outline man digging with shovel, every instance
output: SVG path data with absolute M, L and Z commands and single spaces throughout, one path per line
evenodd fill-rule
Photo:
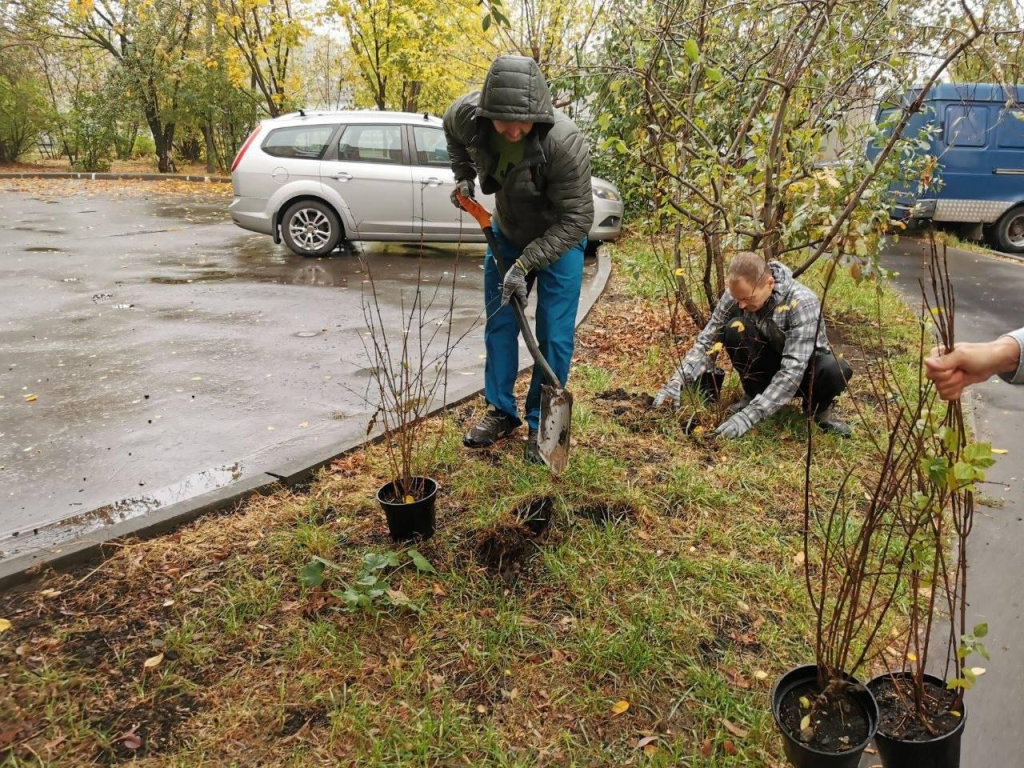
M 496 210 L 490 240 L 498 247 L 488 246 L 484 267 L 485 311 L 485 396 L 488 412 L 464 437 L 464 446 L 482 449 L 515 432 L 521 425 L 513 389 L 519 368 L 518 322 L 510 302 L 519 300 L 524 308 L 530 286 L 537 284 L 536 335 L 540 353 L 564 388 L 574 348 L 575 322 L 582 283 L 584 248 L 594 216 L 588 142 L 572 121 L 552 106 L 550 91 L 536 62 L 524 56 L 501 56 L 492 63 L 482 89 L 458 99 L 445 113 L 443 123 L 456 184 L 451 201 L 461 209 L 458 197 L 473 199 L 475 178 L 484 194 L 496 193 Z M 538 444 L 543 380 L 542 365 L 536 365 L 528 392 L 525 417 L 529 430 L 525 456 L 528 462 L 543 463 Z

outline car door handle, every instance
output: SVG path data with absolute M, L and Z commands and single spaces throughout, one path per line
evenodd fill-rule
M 342 171 L 336 174 L 330 175 L 329 178 L 339 181 L 345 182 L 350 180 L 353 178 L 351 174 Z
M 425 186 L 432 187 L 436 187 L 441 186 L 443 182 L 439 178 L 435 177 L 429 177 L 422 180 L 421 184 Z

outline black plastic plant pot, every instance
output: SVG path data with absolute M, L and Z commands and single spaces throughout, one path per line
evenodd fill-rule
M 420 497 L 411 502 L 406 502 L 398 480 L 387 483 L 380 488 L 377 494 L 377 499 L 384 511 L 391 537 L 395 541 L 404 541 L 418 538 L 423 539 L 431 538 L 435 531 L 435 511 L 438 486 L 435 480 L 428 477 L 412 477 L 411 482 L 416 492 L 411 495 Z
M 958 725 L 946 734 L 927 740 L 920 741 L 905 740 L 886 735 L 880 728 L 875 737 L 880 761 L 885 768 L 958 768 L 960 764 L 961 742 L 967 718 L 967 705 L 963 703 Z M 873 693 L 879 684 L 888 678 L 906 679 L 910 676 L 908 672 L 898 672 L 890 674 L 886 673 L 871 680 L 867 686 Z M 945 681 L 932 675 L 924 674 L 925 681 L 942 688 L 946 687 Z
M 705 398 L 711 402 L 718 402 L 720 397 L 726 374 L 724 370 L 716 367 L 714 370 L 706 371 L 701 375 L 698 384 L 698 390 L 702 393 Z
M 850 697 L 863 713 L 868 725 L 867 737 L 860 743 L 843 752 L 825 752 L 797 739 L 782 722 L 782 703 L 787 694 L 795 689 L 817 683 L 817 665 L 804 665 L 790 670 L 776 681 L 771 692 L 772 710 L 776 725 L 782 736 L 785 754 L 788 762 L 795 768 L 858 768 L 863 752 L 875 735 L 878 721 L 878 707 L 869 689 L 853 676 L 845 675 L 847 680 L 858 685 L 851 692 Z

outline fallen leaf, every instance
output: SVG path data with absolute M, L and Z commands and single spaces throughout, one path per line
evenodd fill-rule
M 731 684 L 743 689 L 750 689 L 750 684 L 737 669 L 733 667 L 730 667 L 725 670 L 725 674 Z
M 47 589 L 41 590 L 39 594 L 43 597 L 48 598 L 53 598 L 58 596 L 63 593 L 59 590 L 48 588 Z
M 732 740 L 724 740 L 723 746 L 724 750 L 727 755 L 732 756 L 736 754 L 737 750 Z
M 622 714 L 629 709 L 629 702 L 624 700 L 620 700 L 613 705 L 611 709 L 611 714 L 615 716 Z
M 656 755 L 658 752 L 658 747 L 652 744 L 650 744 L 643 747 L 643 753 L 649 757 Z
M 162 607 L 169 607 L 174 605 L 175 601 L 172 599 L 167 599 L 162 603 Z
M 756 679 L 762 681 L 768 678 L 768 673 L 762 670 L 756 670 L 753 674 Z
M 147 658 L 144 663 L 144 668 L 149 669 L 153 669 L 160 665 L 164 658 L 164 654 L 162 653 L 157 654 L 157 655 Z
M 744 738 L 748 735 L 749 731 L 733 723 L 727 719 L 723 719 L 722 723 L 726 730 L 734 736 L 738 738 Z
M 14 743 L 21 731 L 21 727 L 11 727 L 0 732 L 0 750 L 4 750 L 12 744 Z
M 300 429 L 301 428 L 307 428 L 308 426 L 308 422 L 303 422 L 299 424 Z
M 709 738 L 704 740 L 701 746 L 701 754 L 705 757 L 711 757 L 713 750 L 713 741 Z
M 414 497 L 410 495 L 406 495 L 404 498 L 404 502 L 407 504 L 411 504 L 415 502 L 415 498 Z
M 439 583 L 435 582 L 432 587 L 433 591 L 433 594 L 439 597 L 446 597 L 447 593 Z
M 805 554 L 802 550 L 794 556 L 793 561 L 795 565 L 800 566 L 804 564 L 806 559 Z
M 810 726 L 811 719 L 811 715 L 807 714 L 801 719 L 800 726 L 801 731 L 807 730 Z
M 134 729 L 126 732 L 120 737 L 123 745 L 130 750 L 138 750 L 142 745 L 142 738 L 137 734 Z
M 991 453 L 995 455 L 1006 455 L 1009 451 L 1006 449 L 991 448 Z
M 27 402 L 34 402 L 37 400 L 37 396 L 33 394 L 30 394 L 25 396 L 24 397 Z
M 914 662 L 918 661 L 918 659 L 917 655 L 911 652 L 910 652 L 906 654 L 906 656 L 909 661 Z
M 973 667 L 970 671 L 976 676 L 981 676 L 985 674 L 987 668 L 977 667 Z
M 6 619 L 0 619 L 0 634 L 10 629 L 12 625 L 10 621 Z
M 657 741 L 658 737 L 656 736 L 647 736 L 640 739 L 635 747 L 638 749 L 642 749 L 656 741 Z

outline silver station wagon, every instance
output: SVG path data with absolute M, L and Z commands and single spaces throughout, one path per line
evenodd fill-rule
M 234 222 L 244 229 L 267 234 L 302 256 L 321 256 L 332 252 L 343 240 L 429 242 L 484 242 L 484 236 L 471 216 L 453 206 L 449 198 L 455 184 L 440 118 L 422 114 L 370 111 L 320 113 L 303 111 L 262 121 L 240 149 L 231 169 L 234 197 L 229 209 Z M 592 255 L 600 242 L 615 239 L 620 234 L 623 205 L 616 186 L 596 177 L 592 178 L 596 219 L 589 235 L 588 250 Z M 478 199 L 492 211 L 495 205 L 492 195 L 478 195 Z

